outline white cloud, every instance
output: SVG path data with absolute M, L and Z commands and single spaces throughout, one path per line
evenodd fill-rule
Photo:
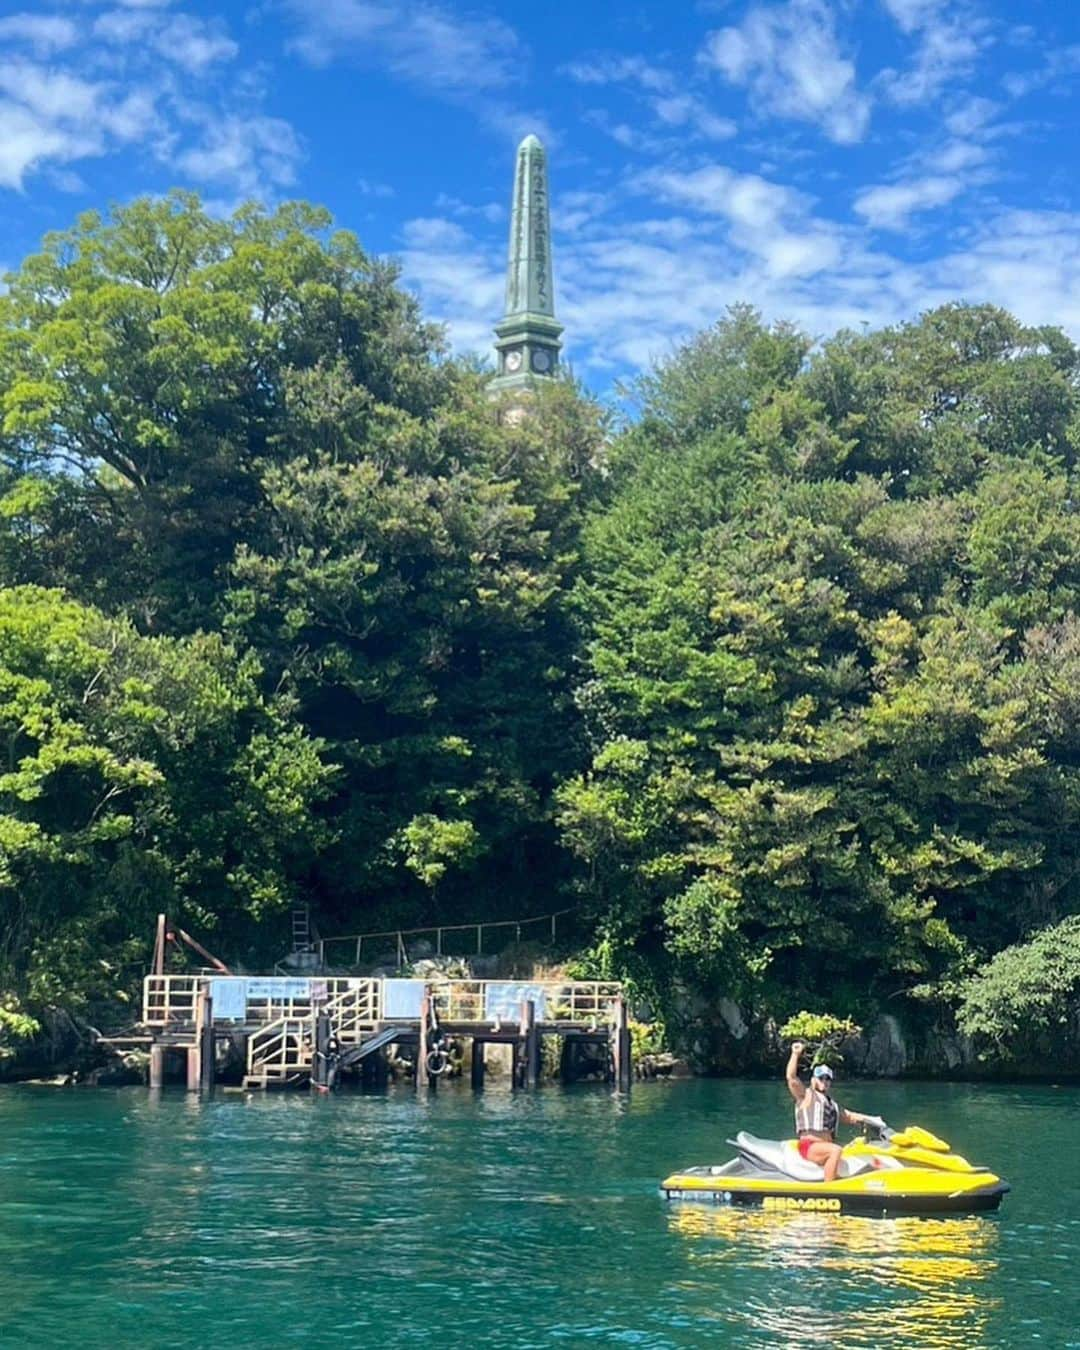
M 1027 72 L 1006 74 L 1002 80 L 1002 85 L 1011 97 L 1020 98 L 1040 88 L 1080 72 L 1080 43 L 1052 50 L 1048 53 L 1041 67 Z
M 3 135 L 0 139 L 0 187 L 21 189 L 26 173 L 46 159 L 76 157 L 78 152 L 69 133 L 36 117 L 26 108 L 5 100 L 0 100 L 0 123 L 3 127 Z
M 440 193 L 435 200 L 435 206 L 437 210 L 459 218 L 479 218 L 493 224 L 501 222 L 507 214 L 505 208 L 497 202 L 488 202 L 475 205 L 467 203 L 450 194 Z
M 710 34 L 700 55 L 704 64 L 736 85 L 748 87 L 753 103 L 761 113 L 814 122 L 836 143 L 854 143 L 866 135 L 870 113 L 870 99 L 857 88 L 855 63 L 842 52 L 835 27 L 835 7 L 822 0 L 788 0 L 788 4 L 752 8 L 740 25 L 726 27 Z
M 295 181 L 297 164 L 303 153 L 295 131 L 287 121 L 267 116 L 231 117 L 221 118 L 215 114 L 203 114 L 205 124 L 202 139 L 179 154 L 175 161 L 180 171 L 200 183 L 218 185 L 238 197 L 271 195 L 273 190 L 289 186 Z
M 220 20 L 207 21 L 187 14 L 165 16 L 146 10 L 113 10 L 99 16 L 94 25 L 94 34 L 106 42 L 125 46 L 135 43 L 143 44 L 162 58 L 177 65 L 193 75 L 199 75 L 212 65 L 234 59 L 240 51 L 237 43 L 229 36 Z
M 877 186 L 863 190 L 855 198 L 855 210 L 873 227 L 900 231 L 906 228 L 913 214 L 946 205 L 963 191 L 964 185 L 961 179 L 944 176 L 929 176 L 903 183 Z
M 669 71 L 652 64 L 642 56 L 623 56 L 602 57 L 572 63 L 562 68 L 562 72 L 581 84 L 596 86 L 628 83 L 641 90 L 646 103 L 662 128 L 678 128 L 695 137 L 710 140 L 726 140 L 737 134 L 737 125 L 732 119 L 715 114 L 703 99 L 685 88 L 685 83 Z M 641 127 L 613 119 L 605 110 L 591 110 L 589 120 L 625 147 L 659 154 L 665 147 L 664 143 Z
M 0 140 L 0 186 L 21 190 L 27 175 L 51 161 L 60 164 L 105 154 L 112 145 L 132 143 L 148 135 L 157 123 L 153 96 L 135 88 L 126 94 L 111 84 L 93 81 L 19 57 L 0 61 L 0 123 L 4 133 Z
M 673 78 L 669 72 L 653 65 L 640 56 L 610 56 L 589 60 L 573 62 L 563 67 L 562 71 L 579 83 L 590 85 L 603 85 L 627 82 L 639 84 L 644 89 L 659 92 L 670 90 L 674 84 Z
M 909 33 L 931 20 L 944 6 L 944 0 L 881 0 L 885 8 L 904 32 Z
M 958 136 L 967 136 L 982 129 L 1001 109 L 1001 104 L 981 96 L 972 96 L 961 105 L 953 110 L 945 119 L 945 125 L 952 134 Z
M 971 74 L 982 51 L 981 30 L 967 22 L 932 22 L 924 28 L 913 65 L 902 71 L 887 69 L 880 73 L 875 84 L 893 104 L 900 106 L 918 106 L 931 102 L 943 91 L 952 89 Z
M 408 221 L 404 228 L 405 246 L 401 255 L 403 269 L 410 283 L 420 290 L 431 317 L 450 324 L 454 341 L 460 350 L 483 351 L 493 339 L 492 327 L 502 312 L 505 279 L 499 253 L 494 247 L 479 247 L 460 225 L 444 218 L 422 218 Z
M 432 3 L 401 4 L 384 0 L 286 0 L 286 5 L 299 21 L 301 30 L 292 46 L 310 63 L 321 66 L 344 57 L 372 64 L 384 64 L 395 74 L 429 89 L 469 93 L 500 88 L 512 82 L 521 46 L 515 33 L 502 19 L 468 19 Z
M 17 13 L 0 19 L 0 43 L 25 42 L 35 56 L 47 56 L 73 46 L 78 39 L 78 29 L 74 22 L 61 16 L 24 13 Z
M 287 122 L 260 113 L 263 92 L 250 69 L 231 72 L 227 85 L 217 71 L 238 56 L 239 48 L 218 18 L 205 19 L 142 0 L 112 0 L 108 8 L 78 24 L 63 16 L 20 13 L 0 19 L 0 40 L 5 41 L 0 62 L 0 187 L 23 191 L 30 175 L 40 173 L 59 191 L 85 190 L 74 163 L 132 148 L 190 178 L 196 186 L 212 185 L 236 197 L 270 194 L 293 183 L 302 151 L 296 133 Z
M 841 252 L 840 228 L 811 215 L 809 198 L 793 189 L 776 184 L 757 175 L 736 173 L 724 166 L 712 164 L 688 173 L 663 170 L 644 174 L 639 182 L 642 189 L 662 200 L 726 219 L 730 225 L 730 241 L 744 252 L 755 257 L 771 277 L 809 275 L 833 265 Z
M 709 140 L 725 140 L 737 135 L 737 126 L 731 119 L 716 116 L 695 96 L 684 94 L 674 94 L 654 99 L 652 105 L 658 119 L 667 126 L 687 127 Z
M 363 178 L 359 178 L 356 185 L 361 195 L 387 199 L 395 196 L 395 189 L 388 184 Z

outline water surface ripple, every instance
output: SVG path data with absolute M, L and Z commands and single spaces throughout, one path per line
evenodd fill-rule
M 0 1345 L 16 1347 L 286 1347 L 421 1346 L 705 1346 L 933 1350 L 1009 1346 L 1080 1347 L 1080 1168 L 1075 1151 L 1080 1089 L 853 1083 L 838 1097 L 897 1124 L 920 1123 L 1006 1176 L 1015 1188 L 996 1217 L 887 1220 L 812 1214 L 769 1214 L 663 1201 L 655 1183 L 673 1167 L 728 1157 L 724 1139 L 740 1127 L 765 1135 L 787 1132 L 790 1114 L 783 1083 L 697 1081 L 636 1086 L 628 1102 L 592 1086 L 514 1094 L 496 1085 L 480 1096 L 455 1083 L 422 1102 L 401 1086 L 381 1095 L 218 1095 L 205 1103 L 177 1092 L 62 1090 L 29 1086 L 0 1089 Z

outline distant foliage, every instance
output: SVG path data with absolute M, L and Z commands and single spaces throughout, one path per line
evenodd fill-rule
M 11 748 L 0 796 L 0 989 L 78 1009 L 131 992 L 146 959 L 155 911 L 163 907 L 225 954 L 263 964 L 287 950 L 286 906 L 311 901 L 322 932 L 550 911 L 570 869 L 552 821 L 552 790 L 578 763 L 578 719 L 570 689 L 575 640 L 566 601 L 578 571 L 580 520 L 602 490 L 606 417 L 567 380 L 538 391 L 528 419 L 505 419 L 475 367 L 446 358 L 441 331 L 424 321 L 390 265 L 372 258 L 321 209 L 302 203 L 243 207 L 227 219 L 207 212 L 195 196 L 180 192 L 81 217 L 13 272 L 0 299 L 0 575 L 10 639 L 0 654 L 0 707 Z
M 235 958 L 260 964 L 284 951 L 289 903 L 310 902 L 324 933 L 578 910 L 583 969 L 629 978 L 672 1029 L 723 995 L 764 1018 L 825 1003 L 841 1021 L 963 995 L 963 1017 L 987 1045 L 1008 1048 L 1040 1016 L 1034 971 L 1052 966 L 1053 933 L 1080 910 L 1073 841 L 1080 826 L 1080 352 L 1060 330 L 1027 327 L 995 307 L 950 305 L 883 332 L 841 333 L 821 344 L 742 305 L 647 372 L 631 392 L 635 417 L 621 429 L 568 379 L 537 388 L 526 417 L 507 417 L 474 364 L 453 360 L 391 268 L 305 202 L 212 215 L 187 193 L 82 216 L 13 272 L 0 299 L 0 766 L 0 985 L 8 1039 L 46 1007 L 117 1007 L 138 986 L 155 911 L 165 907 Z M 1045 1037 L 1068 1002 L 1063 964 L 1049 984 Z
M 961 1030 L 974 1038 L 987 1056 L 1011 1061 L 1030 1054 L 1040 1060 L 1053 1054 L 1054 1043 L 1075 1042 L 1080 1020 L 1080 914 L 1038 932 L 1030 941 L 1006 948 L 993 957 L 986 967 L 961 985 L 958 1018 Z
M 844 1062 L 840 1047 L 845 1039 L 859 1035 L 863 1029 L 849 1018 L 841 1018 L 831 1014 L 813 1014 L 804 1010 L 788 1019 L 779 1029 L 780 1038 L 785 1042 L 802 1041 L 807 1045 L 809 1062 L 812 1067 L 820 1063 L 835 1067 Z
M 865 1021 L 889 999 L 945 997 L 957 976 L 1033 929 L 1080 910 L 1072 841 L 1080 823 L 1080 534 L 1076 456 L 1080 441 L 1080 355 L 1060 331 L 1028 328 L 993 307 L 948 306 L 893 330 L 836 336 L 814 351 L 786 326 L 768 327 L 740 308 L 639 382 L 640 418 L 612 447 L 609 497 L 586 525 L 583 572 L 575 594 L 584 659 L 576 695 L 589 740 L 590 763 L 558 790 L 562 837 L 582 863 L 581 893 L 610 941 L 631 957 L 666 964 L 673 984 L 726 994 L 765 1014 L 825 996 L 839 1015 Z

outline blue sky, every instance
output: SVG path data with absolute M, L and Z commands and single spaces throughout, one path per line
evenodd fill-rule
M 417 0 L 0 0 L 0 265 L 15 266 L 48 229 L 67 226 L 81 210 L 182 184 L 222 211 L 253 195 L 269 202 L 298 195 L 323 203 L 375 253 L 391 255 L 458 349 L 486 351 L 500 308 L 514 145 L 529 130 L 546 140 L 551 163 L 557 302 L 573 367 L 597 390 L 641 366 L 742 299 L 823 337 L 840 327 L 893 322 L 950 299 L 996 301 L 1028 321 L 1058 323 L 1080 339 L 1080 4 L 1075 0 L 719 0 L 694 5 L 673 0 L 550 0 L 537 6 Z

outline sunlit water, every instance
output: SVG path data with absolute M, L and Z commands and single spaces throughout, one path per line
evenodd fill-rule
M 726 1158 L 725 1137 L 742 1127 L 763 1135 L 787 1132 L 790 1116 L 783 1083 L 699 1082 L 637 1085 L 628 1103 L 591 1086 L 516 1094 L 494 1085 L 480 1097 L 455 1084 L 420 1102 L 403 1086 L 382 1095 L 220 1095 L 206 1103 L 172 1092 L 0 1088 L 0 1345 L 24 1347 L 516 1346 L 587 1345 L 864 1348 L 1080 1347 L 1080 1089 L 853 1084 L 840 1099 L 899 1124 L 920 1123 L 1007 1177 L 1014 1187 L 997 1216 L 893 1220 L 806 1214 L 789 1216 L 664 1201 L 656 1182 L 676 1166 Z

